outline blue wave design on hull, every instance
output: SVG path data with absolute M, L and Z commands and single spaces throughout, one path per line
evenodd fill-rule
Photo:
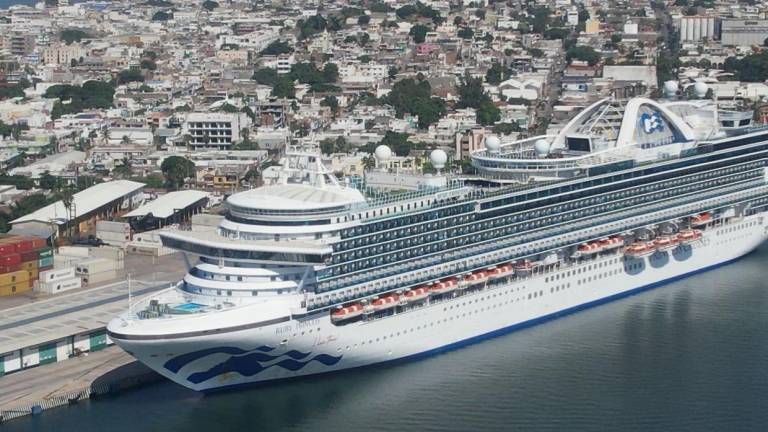
M 192 373 L 187 379 L 190 383 L 198 384 L 225 373 L 236 372 L 243 376 L 250 377 L 272 367 L 277 366 L 290 371 L 297 371 L 303 368 L 311 362 L 316 361 L 326 366 L 332 366 L 339 362 L 343 356 L 336 357 L 326 354 L 319 354 L 303 362 L 293 358 L 287 358 L 268 366 L 263 366 L 260 362 L 260 353 L 253 353 L 248 355 L 231 357 L 227 360 L 203 372 Z M 295 351 L 284 353 L 286 355 Z
M 176 373 L 183 367 L 192 362 L 211 355 L 220 353 L 232 355 L 242 355 L 256 351 L 269 352 L 275 349 L 272 347 L 264 345 L 251 350 L 246 350 L 236 347 L 215 347 L 192 352 L 180 355 L 169 360 L 164 365 L 164 367 L 171 372 Z M 310 354 L 308 353 L 303 356 L 305 357 Z M 299 353 L 296 351 L 291 351 L 294 353 Z

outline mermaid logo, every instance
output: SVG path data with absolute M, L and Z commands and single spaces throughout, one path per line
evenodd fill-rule
M 652 113 L 642 113 L 640 117 L 640 122 L 643 129 L 646 134 L 649 134 L 657 131 L 660 132 L 664 130 L 664 122 L 662 118 L 660 113 L 656 111 Z
M 326 354 L 317 354 L 313 356 L 312 352 L 304 353 L 296 350 L 292 350 L 276 355 L 268 354 L 275 349 L 269 346 L 261 346 L 251 350 L 245 350 L 235 347 L 220 347 L 210 348 L 181 355 L 167 361 L 163 366 L 171 372 L 177 373 L 184 367 L 196 361 L 215 354 L 228 354 L 229 358 L 203 371 L 192 373 L 186 379 L 192 383 L 197 384 L 219 376 L 230 378 L 234 372 L 247 377 L 253 376 L 270 368 L 277 367 L 294 372 L 302 369 L 310 363 L 315 362 L 328 366 L 333 366 L 341 360 L 342 356 L 333 356 Z

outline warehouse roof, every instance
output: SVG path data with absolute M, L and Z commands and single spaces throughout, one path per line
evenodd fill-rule
M 73 195 L 73 205 L 76 216 L 85 215 L 113 201 L 131 194 L 142 189 L 145 185 L 142 183 L 126 180 L 115 181 L 97 184 Z M 68 213 L 64 205 L 63 201 L 58 201 L 31 213 L 11 221 L 12 224 L 22 222 L 32 221 L 51 222 L 61 225 L 69 221 Z
M 126 218 L 145 216 L 151 214 L 156 217 L 164 219 L 173 215 L 175 211 L 185 209 L 203 199 L 210 197 L 207 192 L 192 190 L 186 190 L 182 191 L 170 192 L 143 206 L 125 215 Z

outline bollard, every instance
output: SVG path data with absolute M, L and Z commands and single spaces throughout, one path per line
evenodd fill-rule
M 37 404 L 31 406 L 31 413 L 34 417 L 35 416 L 42 414 L 43 410 L 41 406 Z

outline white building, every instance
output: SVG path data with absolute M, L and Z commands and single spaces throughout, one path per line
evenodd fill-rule
M 245 113 L 188 113 L 182 127 L 182 135 L 189 135 L 189 146 L 194 149 L 205 148 L 226 149 L 230 148 L 233 144 L 242 140 L 241 130 L 250 127 L 250 120 Z
M 715 36 L 715 23 L 714 17 L 702 16 L 683 16 L 680 20 L 680 41 L 698 41 L 704 39 L 713 39 Z

